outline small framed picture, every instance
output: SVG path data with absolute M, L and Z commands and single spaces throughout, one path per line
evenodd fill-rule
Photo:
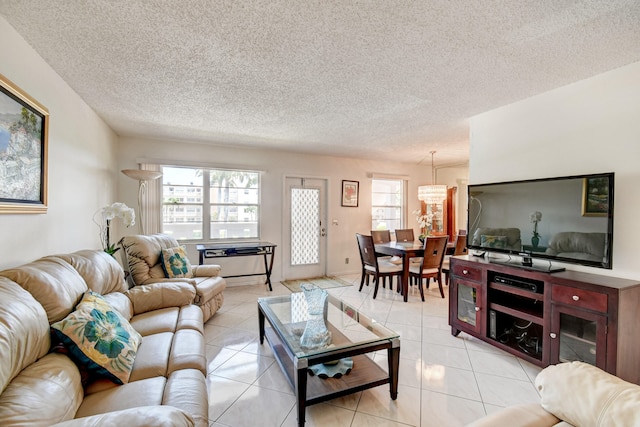
M 354 181 L 342 180 L 342 199 L 341 206 L 346 207 L 358 207 L 359 197 L 359 181 Z
M 593 178 L 585 178 L 583 182 L 582 215 L 583 216 L 608 216 L 609 196 L 609 181 L 607 177 L 595 177 Z

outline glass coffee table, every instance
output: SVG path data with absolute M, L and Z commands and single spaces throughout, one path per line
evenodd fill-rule
M 397 399 L 400 344 L 399 335 L 358 311 L 352 306 L 329 294 L 325 320 L 326 325 L 332 335 L 330 347 L 310 351 L 301 347 L 300 340 L 306 325 L 307 313 L 304 295 L 302 292 L 284 296 L 258 298 L 260 343 L 263 344 L 266 337 L 282 370 L 295 392 L 297 399 L 297 413 L 299 426 L 304 426 L 306 406 L 315 404 L 381 385 L 389 384 L 391 400 Z M 311 367 L 333 366 L 337 360 L 349 360 L 344 358 L 350 358 L 353 363 L 351 370 L 335 377 L 319 376 L 309 372 Z M 387 372 L 365 354 L 387 349 L 388 367 Z M 269 324 L 265 328 L 265 318 Z

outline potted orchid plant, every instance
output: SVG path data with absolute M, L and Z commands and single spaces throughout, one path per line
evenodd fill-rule
M 427 212 L 423 214 L 421 208 L 419 208 L 411 212 L 416 216 L 416 220 L 420 228 L 421 233 L 418 238 L 420 241 L 424 241 L 424 240 L 428 235 L 431 229 L 433 218 L 433 212 Z
M 110 205 L 106 206 L 97 211 L 94 215 L 94 221 L 98 226 L 100 230 L 100 240 L 104 251 L 112 255 L 119 250 L 115 243 L 110 243 L 110 231 L 111 221 L 117 218 L 121 218 L 124 224 L 127 228 L 135 224 L 135 213 L 134 209 L 130 208 L 124 203 L 117 202 Z
M 537 231 L 538 222 L 540 222 L 542 217 L 542 213 L 538 211 L 537 211 L 530 213 L 530 220 L 534 225 L 531 242 L 533 247 L 537 247 L 539 243 L 540 237 L 539 233 Z

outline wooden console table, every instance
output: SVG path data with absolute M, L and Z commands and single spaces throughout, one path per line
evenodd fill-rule
M 270 242 L 251 242 L 235 243 L 206 244 L 200 244 L 195 246 L 199 254 L 199 265 L 204 264 L 204 260 L 208 258 L 218 258 L 248 256 L 263 256 L 265 271 L 264 273 L 253 273 L 223 276 L 228 278 L 233 277 L 242 277 L 249 276 L 266 275 L 266 283 L 269 287 L 269 290 L 272 291 L 272 287 L 270 278 L 271 276 L 276 245 Z

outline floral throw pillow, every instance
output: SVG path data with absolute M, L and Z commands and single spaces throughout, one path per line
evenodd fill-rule
M 165 249 L 162 249 L 161 256 L 163 269 L 167 278 L 189 278 L 193 277 L 191 265 L 186 255 L 186 251 L 184 246 Z
M 64 319 L 51 325 L 51 330 L 55 340 L 59 340 L 68 350 L 70 358 L 77 364 L 86 368 L 93 375 L 105 377 L 117 384 L 127 383 L 129 379 L 137 351 L 142 339 L 141 335 L 130 325 L 128 321 L 99 294 L 88 290 L 74 311 Z
M 507 244 L 507 236 L 501 236 L 481 235 L 481 245 L 482 247 L 502 249 L 506 248 Z

